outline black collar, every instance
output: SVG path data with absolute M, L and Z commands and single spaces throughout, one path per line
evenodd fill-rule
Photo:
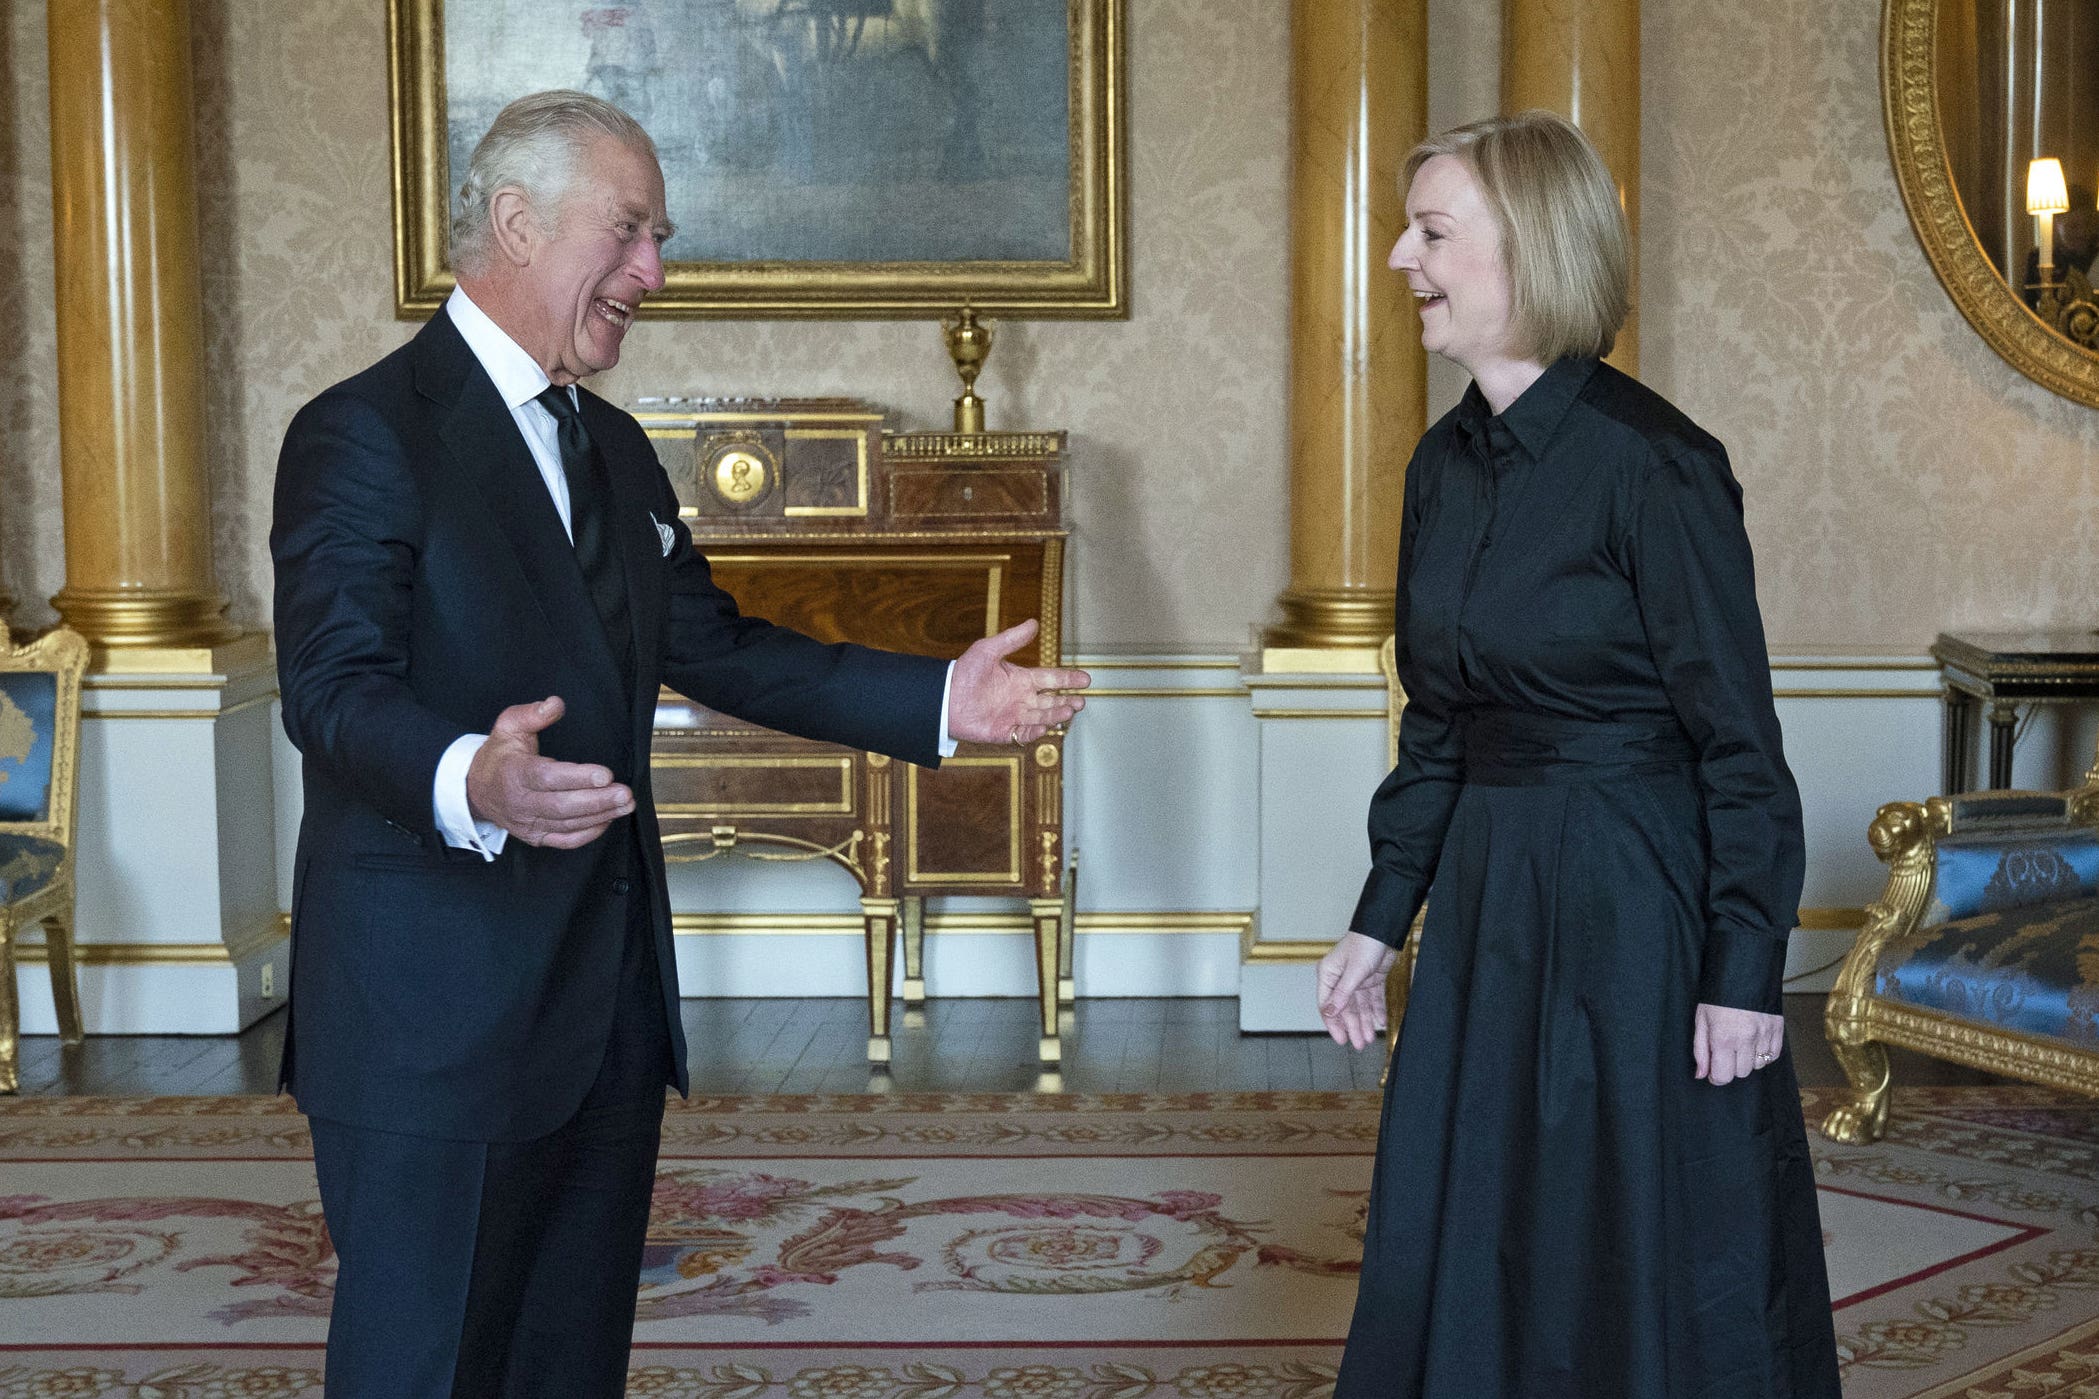
M 1596 371 L 1598 360 L 1585 356 L 1572 356 L 1556 361 L 1499 415 L 1493 415 L 1476 382 L 1469 385 L 1460 404 L 1456 426 L 1467 441 L 1492 457 L 1497 440 L 1511 439 L 1526 450 L 1533 460 L 1541 459 L 1566 415 Z

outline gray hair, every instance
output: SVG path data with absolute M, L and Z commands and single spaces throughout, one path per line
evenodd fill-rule
M 573 180 L 579 155 L 595 140 L 608 136 L 655 157 L 657 148 L 645 130 L 627 113 L 599 98 L 575 90 L 552 90 L 521 97 L 504 107 L 475 148 L 460 190 L 450 232 L 452 268 L 473 270 L 490 253 L 491 201 L 497 191 L 508 186 L 523 191 L 546 227 Z

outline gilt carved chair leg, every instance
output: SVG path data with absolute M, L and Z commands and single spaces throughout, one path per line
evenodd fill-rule
M 923 970 L 924 902 L 923 896 L 907 896 L 901 899 L 901 935 L 903 959 L 903 977 L 901 985 L 901 999 L 906 1006 L 921 1006 L 926 998 Z
M 1841 1022 L 1832 1013 L 1828 1040 L 1849 1081 L 1853 1096 L 1826 1115 L 1820 1128 L 1826 1138 L 1849 1145 L 1862 1145 L 1878 1140 L 1885 1129 L 1890 1103 L 1890 1070 L 1884 1045 L 1866 1038 L 1865 1027 L 1847 1019 Z
M 897 931 L 899 900 L 891 898 L 863 898 L 861 902 L 864 916 L 868 978 L 868 1001 L 870 1032 L 868 1059 L 871 1064 L 886 1066 L 892 1062 L 890 991 L 895 940 Z
M 43 920 L 46 937 L 48 966 L 58 1027 L 62 1042 L 67 1045 L 78 1045 L 84 1042 L 84 1031 L 78 992 L 75 949 L 71 925 L 71 909 L 63 913 L 52 915 Z
M 15 924 L 11 915 L 0 910 L 0 1095 L 18 1092 L 19 1009 L 16 992 Z
M 1055 1065 L 1061 1062 L 1062 1051 L 1059 1023 L 1058 979 L 1063 905 L 1062 899 L 1031 899 L 1029 903 L 1034 922 L 1038 976 L 1038 992 L 1041 1015 L 1040 1062 L 1045 1065 Z

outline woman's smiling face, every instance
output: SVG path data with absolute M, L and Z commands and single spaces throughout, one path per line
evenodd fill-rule
M 1524 357 L 1515 343 L 1510 277 L 1503 256 L 1500 226 L 1469 168 L 1456 156 L 1438 155 L 1425 162 L 1415 175 L 1406 197 L 1407 226 L 1391 252 L 1388 266 L 1405 275 L 1421 315 L 1423 346 L 1478 375 L 1482 366 L 1495 360 Z

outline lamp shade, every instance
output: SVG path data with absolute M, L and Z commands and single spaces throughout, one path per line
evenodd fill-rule
M 2031 215 L 2066 212 L 2070 208 L 2062 166 L 2056 157 L 2032 159 L 2029 166 L 2026 197 L 2026 211 Z

